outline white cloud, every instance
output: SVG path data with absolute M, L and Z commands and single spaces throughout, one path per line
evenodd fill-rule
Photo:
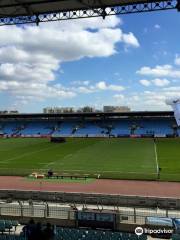
M 133 92 L 122 95 L 116 94 L 113 97 L 114 101 L 115 100 L 112 104 L 117 104 L 129 106 L 132 110 L 141 111 L 153 111 L 170 110 L 170 108 L 167 104 L 166 106 L 166 100 L 168 95 L 166 91 L 164 91 L 161 87 L 160 91 L 151 91 L 137 92 Z
M 106 90 L 119 91 L 123 91 L 125 88 L 124 87 L 120 85 L 116 85 L 112 84 L 108 85 L 103 81 L 100 81 L 102 82 L 98 82 L 96 85 L 96 88 L 100 90 Z
M 147 110 L 145 111 L 155 110 L 159 111 L 164 110 L 168 110 L 172 109 L 166 104 L 166 100 L 169 99 L 180 97 L 180 87 L 170 85 L 170 81 L 165 78 L 161 79 L 156 78 L 150 80 L 142 79 L 146 85 L 156 86 L 161 87 L 154 90 L 153 90 L 141 92 L 132 92 L 131 89 L 122 94 L 120 93 L 114 94 L 111 98 L 110 103 L 108 99 L 107 105 L 108 104 L 121 105 L 125 105 L 129 106 L 133 110 Z M 109 86 L 106 82 L 102 81 L 97 83 L 93 84 L 95 85 L 90 85 L 84 90 L 92 92 L 99 91 L 104 91 L 109 90 Z M 106 99 L 102 99 L 99 103 L 98 107 L 106 104 Z
M 88 86 L 90 83 L 90 81 L 86 81 L 88 80 L 84 81 L 74 81 L 70 83 L 73 85 L 83 85 Z
M 176 54 L 174 62 L 176 65 L 180 65 L 180 56 L 177 54 Z
M 122 102 L 120 101 L 124 100 L 125 96 L 124 98 L 124 95 L 120 94 L 116 94 L 113 96 L 114 100 L 115 98 L 117 102 Z
M 143 79 L 139 81 L 140 83 L 141 84 L 147 87 L 151 86 L 153 85 L 158 87 L 162 87 L 166 86 L 170 84 L 170 81 L 166 79 L 162 79 L 157 78 L 150 80 Z
M 141 84 L 147 87 L 151 85 L 151 82 L 149 80 L 143 79 L 139 81 Z
M 159 66 L 159 65 L 154 68 L 151 68 L 147 66 L 142 67 L 141 69 L 137 71 L 138 74 L 143 75 L 155 77 L 167 77 L 180 78 L 180 70 L 178 69 L 174 69 L 173 66 L 169 65 L 165 65 Z
M 120 92 L 118 91 L 123 91 L 125 88 L 123 86 L 119 85 L 112 85 L 114 84 L 107 86 L 107 90 L 117 91 Z
M 116 44 L 121 42 L 122 44 L 138 48 L 139 44 L 133 33 L 124 33 L 119 27 L 121 20 L 113 15 L 111 18 L 107 18 L 103 20 L 100 18 L 76 20 L 72 21 L 41 24 L 39 27 L 35 26 L 27 26 L 23 27 L 11 26 L 0 27 L 0 92 L 5 92 L 9 93 L 17 99 L 30 100 L 34 100 L 50 98 L 55 98 L 59 99 L 73 97 L 77 95 L 69 89 L 54 83 L 56 79 L 57 74 L 61 69 L 61 63 L 69 61 L 75 61 L 87 57 L 91 58 L 98 57 L 108 57 L 116 53 Z M 105 90 L 120 91 L 124 89 L 120 86 L 104 84 Z M 78 90 L 82 92 L 86 90 L 89 83 L 87 80 Z M 102 82 L 101 84 L 96 86 L 99 90 L 104 87 Z M 89 92 L 94 90 L 89 88 Z
M 88 86 L 90 83 L 90 81 L 85 81 L 82 83 L 86 86 Z
M 122 38 L 123 42 L 124 42 L 128 45 L 130 46 L 139 47 L 140 45 L 137 39 L 132 32 L 131 32 L 127 34 L 123 34 Z
M 85 94 L 103 91 L 109 91 L 120 92 L 126 89 L 124 88 L 126 87 L 124 87 L 120 85 L 107 84 L 105 81 L 101 81 L 99 82 L 98 82 L 93 85 L 88 85 L 84 86 L 86 85 L 79 86 L 75 88 L 74 87 L 70 88 L 68 88 L 68 90 L 76 93 L 81 93 Z
M 162 90 L 167 91 L 174 92 L 179 91 L 180 93 L 180 86 L 172 86 L 165 88 Z
M 88 94 L 89 93 L 93 93 L 94 91 L 94 87 L 93 90 L 90 86 L 90 88 L 84 86 L 80 86 L 75 89 L 73 90 L 79 93 Z
M 124 94 L 114 94 L 112 98 L 110 103 L 108 99 L 108 101 L 106 104 L 106 99 L 102 101 L 101 100 L 101 105 L 110 104 L 115 105 L 119 104 L 120 105 L 124 105 L 129 106 L 132 110 L 141 111 L 154 111 L 171 110 L 170 106 L 166 104 L 166 100 L 169 99 L 180 98 L 180 87 L 174 87 L 176 86 L 172 87 L 163 87 L 148 91 L 134 92 L 129 91 Z
M 152 82 L 155 86 L 161 87 L 166 86 L 170 84 L 170 81 L 166 79 L 162 79 L 156 78 L 157 79 L 153 79 Z
M 97 88 L 101 90 L 106 90 L 107 87 L 105 82 L 103 81 L 99 82 L 96 84 L 96 86 Z
M 126 104 L 132 107 L 132 109 L 141 110 L 155 110 L 159 111 L 164 110 L 171 110 L 171 107 L 165 103 L 168 102 L 165 100 L 169 99 L 180 98 L 180 87 L 163 87 L 165 88 L 160 88 L 156 90 L 150 91 L 145 91 L 141 93 L 137 93 L 137 97 L 136 101 L 134 98 L 136 95 L 130 94 L 127 99 L 125 99 Z
M 17 97 L 17 99 L 23 99 L 32 100 L 36 99 L 37 100 L 42 100 L 46 98 L 51 98 L 52 96 L 55 98 L 70 98 L 76 96 L 76 93 L 73 92 L 69 90 L 64 90 L 64 89 L 57 86 L 53 86 L 53 87 L 45 85 L 44 83 L 32 83 L 32 82 L 27 84 L 26 82 L 8 81 L 0 81 L 0 92 L 3 91 L 7 91 L 16 95 Z

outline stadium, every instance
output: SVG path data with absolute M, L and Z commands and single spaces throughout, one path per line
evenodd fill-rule
M 180 240 L 180 138 L 179 115 L 179 100 L 171 102 L 174 111 L 152 111 L 92 112 L 43 113 L 0 112 L 0 240 L 97 240 L 139 240 L 165 239 Z M 125 14 L 175 9 L 179 10 L 179 1 L 69 1 L 18 1 L 11 0 L 0 2 L 0 25 L 36 24 L 37 26 L 43 22 L 75 19 L 79 18 L 100 17 L 104 19 L 110 15 Z
M 179 144 L 179 130 L 175 120 L 173 112 L 131 112 L 129 113 L 94 113 L 54 115 L 43 114 L 25 115 L 1 115 L 1 147 L 3 150 L 0 156 L 2 160 L 1 163 L 1 175 L 27 175 L 33 172 L 47 172 L 49 168 L 55 169 L 59 175 L 67 174 L 81 176 L 86 175 L 90 178 L 130 179 L 179 181 L 179 159 L 180 153 L 177 152 Z M 51 139 L 64 137 L 67 141 L 60 144 L 52 143 Z M 132 152 L 127 152 L 129 148 Z

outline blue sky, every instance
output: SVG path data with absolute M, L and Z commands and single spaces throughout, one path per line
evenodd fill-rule
M 22 112 L 41 112 L 43 107 L 60 106 L 67 106 L 80 107 L 88 105 L 100 108 L 104 105 L 128 105 L 133 110 L 161 110 L 170 109 L 165 102 L 167 98 L 180 98 L 180 14 L 174 10 L 150 13 L 126 15 L 118 17 L 107 17 L 105 21 L 99 18 L 71 21 L 41 24 L 40 27 L 34 26 L 16 27 L 18 26 L 8 26 L 0 28 L 0 110 L 9 109 L 16 109 Z

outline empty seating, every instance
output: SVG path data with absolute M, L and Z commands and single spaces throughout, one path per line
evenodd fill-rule
M 4 232 L 10 232 L 12 230 L 16 231 L 16 227 L 18 226 L 18 221 L 14 220 L 0 220 L 0 231 L 3 235 Z
M 180 235 L 178 234 L 173 234 L 172 239 L 173 240 L 180 240 Z
M 31 122 L 29 122 L 27 123 L 25 128 L 20 131 L 20 134 L 23 135 L 47 135 L 54 132 L 53 131 L 54 122 L 49 122 L 51 123 L 44 121 L 46 122 L 40 121 L 35 122 L 37 121 L 33 122 L 35 121 Z
M 16 235 L 16 229 L 19 224 L 18 221 L 14 220 L 0 220 L 0 240 L 26 240 L 26 238 L 25 237 L 20 235 Z
M 76 135 L 84 135 L 84 136 L 86 135 L 91 136 L 102 135 L 106 134 L 106 130 L 107 131 L 105 128 L 101 127 L 101 125 L 95 122 L 89 121 L 88 122 L 84 122 L 84 124 L 80 125 L 80 126 L 77 130 L 75 134 Z
M 123 120 L 118 120 L 112 121 L 112 127 L 111 134 L 116 136 L 121 135 L 130 135 L 130 129 L 132 124 L 131 120 L 127 119 L 121 119 Z
M 4 233 L 6 229 L 5 228 L 5 221 L 4 220 L 0 220 L 0 232 L 3 233 Z
M 151 134 L 160 135 L 173 134 L 173 129 L 172 127 L 174 123 L 175 125 L 175 120 L 171 119 L 160 118 L 156 119 L 150 118 L 152 119 L 147 118 L 149 119 L 141 119 L 137 121 L 137 126 L 138 126 L 135 132 L 137 134 Z
M 116 232 L 108 231 L 93 230 L 85 229 L 77 229 L 61 228 L 57 228 L 56 231 L 56 240 L 96 240 L 94 239 L 99 240 L 146 240 L 147 238 L 147 236 L 146 235 L 142 235 L 139 237 L 137 237 L 137 235 L 129 233 Z
M 55 133 L 57 133 L 63 135 L 72 135 L 72 133 L 73 129 L 76 124 L 77 123 L 72 121 L 70 122 L 63 122 L 61 125 L 60 130 Z
M 10 235 L 0 235 L 0 240 L 28 240 L 26 238 L 22 236 Z
M 176 123 L 174 118 L 165 118 L 161 117 L 151 118 L 140 117 L 135 119 L 131 118 L 120 118 L 109 120 L 90 120 L 86 121 L 70 120 L 64 120 L 63 122 L 59 122 L 54 120 L 50 121 L 51 120 L 38 120 L 16 121 L 7 121 L 0 122 L 0 130 L 1 134 L 12 135 L 49 135 L 55 134 L 65 136 L 80 136 L 84 137 L 87 136 L 91 137 L 100 136 L 112 135 L 116 137 L 120 136 L 139 135 L 159 135 L 161 136 L 172 135 L 176 133 L 180 136 L 180 129 L 176 129 Z

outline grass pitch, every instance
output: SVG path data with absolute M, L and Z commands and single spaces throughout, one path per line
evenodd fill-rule
M 67 139 L 67 142 L 63 143 L 52 143 L 47 139 L 24 139 L 19 138 L 15 139 L 0 139 L 0 175 L 26 175 L 31 173 L 34 171 L 45 172 L 50 168 L 58 173 L 81 174 L 89 174 L 90 177 L 97 177 L 99 174 L 101 178 L 128 179 L 157 179 L 158 175 L 157 170 L 157 161 L 160 168 L 162 168 L 160 175 L 160 179 L 165 180 L 180 180 L 180 140 L 176 139 L 160 139 L 156 141 L 156 152 L 154 142 L 152 139 Z

